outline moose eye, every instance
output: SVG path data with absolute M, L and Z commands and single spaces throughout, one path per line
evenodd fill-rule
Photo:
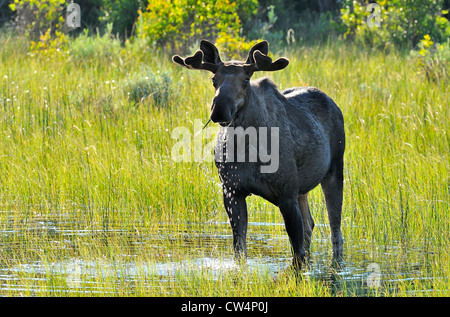
M 243 82 L 243 86 L 247 86 L 249 83 L 249 79 L 245 79 Z

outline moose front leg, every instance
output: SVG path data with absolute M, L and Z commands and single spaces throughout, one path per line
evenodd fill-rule
M 233 234 L 233 245 L 237 261 L 239 260 L 245 259 L 246 255 L 246 243 L 247 225 L 248 221 L 247 216 L 247 206 L 245 200 L 246 196 L 233 193 L 233 189 L 227 189 L 224 185 L 223 191 L 224 205 L 229 218 L 229 219 Z

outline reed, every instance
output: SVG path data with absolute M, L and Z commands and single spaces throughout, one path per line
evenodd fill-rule
M 345 157 L 345 178 L 343 224 L 345 264 L 355 269 L 348 276 L 323 264 L 330 261 L 331 248 L 325 207 L 320 187 L 311 192 L 310 204 L 316 224 L 312 245 L 313 263 L 303 271 L 304 279 L 298 280 L 286 268 L 290 260 L 289 246 L 278 209 L 257 197 L 249 197 L 249 229 L 250 266 L 232 267 L 231 233 L 223 207 L 219 180 L 213 162 L 175 162 L 171 157 L 171 149 L 176 142 L 170 135 L 176 127 L 187 127 L 194 135 L 194 118 L 206 122 L 213 91 L 207 74 L 176 69 L 167 53 L 141 51 L 134 46 L 116 47 L 112 55 L 82 59 L 73 52 L 48 58 L 27 55 L 25 41 L 17 36 L 5 34 L 0 37 L 0 233 L 0 295 L 75 296 L 117 295 L 186 296 L 410 296 L 449 296 L 449 256 L 449 119 L 450 115 L 448 82 L 429 81 L 417 73 L 406 54 L 398 52 L 385 53 L 338 42 L 308 47 L 290 47 L 283 53 L 292 61 L 287 69 L 270 75 L 280 88 L 302 85 L 315 86 L 327 93 L 342 109 L 346 123 L 347 145 Z M 146 76 L 167 75 L 169 98 L 155 101 L 151 92 L 138 101 L 128 95 L 133 84 L 129 74 L 142 77 L 135 80 L 141 86 Z M 381 285 L 376 289 L 367 288 L 365 267 L 370 263 L 378 263 L 381 269 Z M 275 270 L 269 259 L 280 262 Z

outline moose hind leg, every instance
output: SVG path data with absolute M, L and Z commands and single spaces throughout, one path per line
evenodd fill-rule
M 343 254 L 343 240 L 341 230 L 341 219 L 343 196 L 343 161 L 341 160 L 330 169 L 330 171 L 322 182 L 321 185 L 324 193 L 328 215 L 329 222 L 331 230 L 331 239 L 333 251 L 333 258 L 341 258 Z
M 229 221 L 232 229 L 233 237 L 233 244 L 235 255 L 237 260 L 245 259 L 246 255 L 246 238 L 248 221 L 247 216 L 247 207 L 245 197 L 247 196 L 234 194 L 233 195 L 233 191 L 224 187 L 223 192 L 224 205 L 229 218 Z
M 298 202 L 299 206 L 302 216 L 303 221 L 304 237 L 304 241 L 305 249 L 308 253 L 309 252 L 312 235 L 314 226 L 315 226 L 314 221 L 311 215 L 309 206 L 308 201 L 308 194 L 299 194 L 298 197 Z
M 304 244 L 303 224 L 302 217 L 298 203 L 297 199 L 291 198 L 283 201 L 279 205 L 280 210 L 284 219 L 285 223 L 286 230 L 290 239 L 291 244 L 294 257 L 293 262 L 294 267 L 301 268 L 302 262 L 304 262 L 305 253 Z

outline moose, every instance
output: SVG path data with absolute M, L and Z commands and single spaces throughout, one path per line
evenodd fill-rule
M 251 47 L 246 61 L 222 61 L 215 45 L 206 40 L 202 40 L 198 51 L 192 56 L 183 58 L 178 55 L 172 57 L 173 62 L 188 69 L 205 70 L 213 72 L 212 83 L 216 91 L 211 106 L 210 120 L 221 125 L 215 147 L 215 162 L 222 184 L 224 204 L 233 233 L 233 245 L 236 258 L 243 259 L 247 256 L 246 239 L 248 221 L 246 197 L 252 194 L 260 196 L 278 207 L 283 217 L 293 253 L 293 267 L 300 268 L 309 249 L 314 225 L 308 202 L 308 193 L 320 183 L 324 194 L 331 232 L 333 259 L 341 258 L 343 254 L 343 240 L 341 230 L 341 217 L 343 197 L 343 173 L 345 142 L 344 121 L 342 112 L 333 100 L 319 89 L 311 87 L 297 87 L 279 91 L 275 84 L 267 77 L 250 81 L 253 74 L 258 71 L 275 71 L 283 69 L 289 64 L 288 59 L 282 57 L 274 61 L 268 56 L 268 41 L 263 41 Z M 252 127 L 265 127 L 271 130 L 277 128 L 278 135 L 277 146 L 271 146 L 272 151 L 278 147 L 279 155 L 278 169 L 270 173 L 263 173 L 260 167 L 265 164 L 261 160 L 251 161 L 238 161 L 227 159 L 226 152 L 232 150 L 237 151 L 238 142 L 228 142 L 236 136 L 230 132 L 232 127 L 246 129 Z M 252 145 L 248 139 L 244 138 L 244 146 L 249 151 Z

